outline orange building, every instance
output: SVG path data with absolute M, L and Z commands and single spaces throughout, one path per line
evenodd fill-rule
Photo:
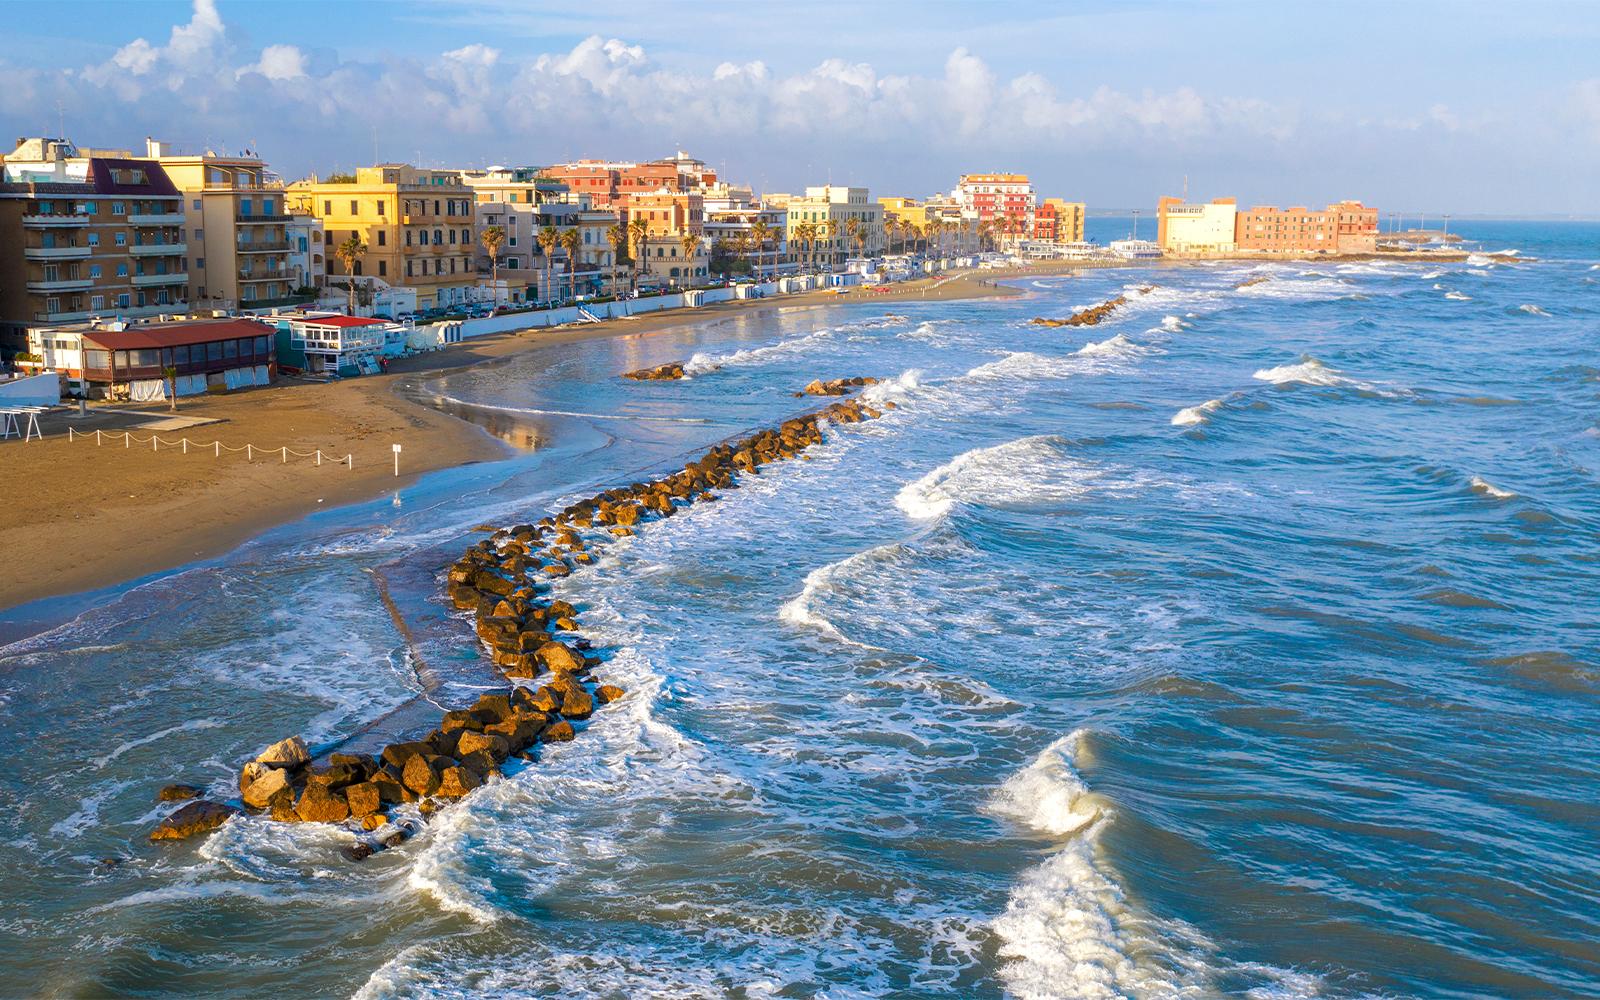
M 684 245 L 685 236 L 702 241 L 705 217 L 703 196 L 696 192 L 682 192 L 659 189 L 653 192 L 628 195 L 627 222 L 642 221 L 647 228 L 647 237 L 642 249 L 642 259 L 637 260 L 639 279 L 647 283 L 662 284 L 669 282 L 688 284 L 696 277 L 704 277 L 706 272 L 705 248 L 698 243 L 691 248 Z M 635 243 L 629 250 L 637 253 L 640 249 Z
M 1363 205 L 1358 201 L 1346 201 L 1315 212 L 1303 206 L 1280 209 L 1274 206 L 1256 206 L 1238 213 L 1236 220 L 1236 243 L 1239 250 L 1294 252 L 1358 252 L 1376 250 L 1377 210 Z
M 589 196 L 591 207 L 598 209 L 610 207 L 625 208 L 634 194 L 664 190 L 684 192 L 716 184 L 716 173 L 681 150 L 675 158 L 639 163 L 608 162 L 597 160 L 582 160 L 550 167 L 542 174 L 567 185 L 571 193 Z

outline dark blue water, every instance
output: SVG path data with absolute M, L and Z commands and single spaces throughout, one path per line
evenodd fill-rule
M 1502 224 L 1460 226 L 1484 250 L 1516 249 L 1537 263 L 1188 265 L 1021 280 L 1025 299 L 790 311 L 669 335 L 572 345 L 432 384 L 435 393 L 539 420 L 549 448 L 519 462 L 436 477 L 398 498 L 278 532 L 222 562 L 150 584 L 52 634 L 0 651 L 7 734 L 0 836 L 13 905 L 0 927 L 7 978 L 20 993 L 424 996 L 787 997 L 1580 997 L 1600 993 L 1600 779 L 1595 778 L 1600 672 L 1595 621 L 1600 449 L 1599 226 Z M 576 740 L 443 814 L 407 846 L 353 866 L 336 851 L 353 833 L 237 820 L 201 842 L 155 848 L 143 840 L 167 780 L 230 785 L 239 761 L 291 731 L 334 741 L 425 691 L 452 708 L 485 682 L 465 630 L 436 599 L 434 575 L 481 520 L 510 521 L 796 410 L 805 381 L 863 373 L 891 379 L 870 394 L 900 407 L 688 514 L 651 526 L 560 586 L 609 657 L 601 676 L 630 689 Z M 1130 303 L 1094 329 L 1029 325 L 1128 291 Z M 616 372 L 693 358 L 687 382 L 629 383 Z M 383 574 L 418 642 L 408 647 L 371 584 Z

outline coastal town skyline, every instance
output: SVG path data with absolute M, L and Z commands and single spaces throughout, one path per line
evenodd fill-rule
M 1587 177 L 1600 153 L 1600 77 L 1587 77 L 1575 39 L 1593 38 L 1600 24 L 1583 8 L 1519 7 L 1515 24 L 1489 11 L 1427 30 L 1466 56 L 1496 44 L 1527 70 L 1488 81 L 1427 45 L 1404 55 L 1378 43 L 1420 27 L 1423 8 L 1409 5 L 1294 13 L 1221 5 L 1051 8 L 944 5 L 913 23 L 891 16 L 876 30 L 822 31 L 788 7 L 667 20 L 623 4 L 602 17 L 541 8 L 477 7 L 466 13 L 427 4 L 400 5 L 385 19 L 362 16 L 363 7 L 321 7 L 314 21 L 259 6 L 198 0 L 190 4 L 43 4 L 12 17 L 0 110 L 16 135 L 56 135 L 132 147 L 148 133 L 181 148 L 260 152 L 288 179 L 387 162 L 456 169 L 563 162 L 583 158 L 641 160 L 688 148 L 759 192 L 835 183 L 922 196 L 947 187 L 949 175 L 979 170 L 1028 172 L 1042 189 L 1066 191 L 1103 209 L 1146 209 L 1187 182 L 1193 200 L 1235 195 L 1260 203 L 1332 202 L 1357 196 L 1410 214 L 1581 215 L 1600 212 Z M 1291 28 L 1327 47 L 1269 43 Z M 1023 31 L 1041 32 L 1069 46 L 1022 45 Z M 848 10 L 824 5 L 822 20 L 838 29 Z M 85 21 L 84 37 L 65 38 L 59 25 Z M 96 18 L 61 17 L 75 8 Z

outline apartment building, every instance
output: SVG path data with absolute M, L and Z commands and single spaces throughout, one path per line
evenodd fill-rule
M 1377 210 L 1356 201 L 1345 201 L 1315 212 L 1303 206 L 1280 209 L 1274 206 L 1257 206 L 1236 215 L 1235 242 L 1239 250 L 1294 252 L 1368 252 L 1376 250 Z
M 133 317 L 188 311 L 182 196 L 161 168 L 133 159 L 126 150 L 81 150 L 67 140 L 24 139 L 0 160 L 0 339 L 13 349 L 24 349 L 28 325 L 84 320 L 101 313 Z
M 550 166 L 542 172 L 551 179 L 566 186 L 574 193 L 588 196 L 591 207 L 625 209 L 632 195 L 661 191 L 687 192 L 709 188 L 717 184 L 717 174 L 702 161 L 692 158 L 684 151 L 678 151 L 676 157 L 642 163 L 584 160 Z
M 193 303 L 219 309 L 262 307 L 288 302 L 296 289 L 287 265 L 288 239 L 284 228 L 289 222 L 281 179 L 254 154 L 222 155 L 209 150 L 199 154 L 172 154 L 170 144 L 147 139 L 145 163 L 158 164 L 184 198 L 187 231 L 188 295 Z
M 1237 249 L 1237 206 L 1234 198 L 1216 199 L 1209 203 L 1199 204 L 1184 204 L 1181 198 L 1161 197 L 1158 203 L 1158 228 L 1157 241 L 1165 250 L 1181 252 L 1206 251 L 1232 251 Z
M 305 213 L 292 213 L 285 229 L 288 244 L 287 263 L 290 285 L 297 289 L 306 287 L 319 289 L 325 286 L 326 270 L 325 228 L 321 219 Z
M 628 196 L 626 215 L 629 226 L 636 220 L 645 223 L 647 235 L 641 253 L 637 240 L 630 235 L 629 251 L 635 255 L 636 279 L 642 286 L 690 285 L 707 276 L 709 263 L 704 238 L 704 198 L 699 192 L 681 192 L 664 188 L 650 193 L 635 193 Z M 692 247 L 685 245 L 689 237 L 696 241 Z
M 830 270 L 858 253 L 870 256 L 885 251 L 888 245 L 883 206 L 871 200 L 868 188 L 825 185 L 807 188 L 804 198 L 789 198 L 786 207 L 786 227 L 799 262 L 804 268 Z M 851 231 L 851 221 L 855 222 L 854 240 Z
M 314 179 L 291 184 L 286 192 L 295 210 L 319 218 L 325 227 L 327 284 L 338 285 L 340 277 L 360 277 L 393 286 L 415 287 L 418 309 L 451 308 L 477 298 L 475 193 L 456 171 L 420 169 L 401 163 L 386 163 L 322 181 Z M 337 256 L 338 247 L 353 237 L 367 248 L 348 268 Z
M 998 230 L 1024 235 L 1032 231 L 1036 207 L 1036 195 L 1027 174 L 994 174 L 962 175 L 953 193 L 965 217 L 980 222 L 989 222 Z
M 743 259 L 750 264 L 752 275 L 769 280 L 796 273 L 800 268 L 790 246 L 786 225 L 787 207 L 767 207 L 751 202 L 743 204 L 708 212 L 703 231 L 707 248 L 744 246 Z M 757 239 L 757 225 L 763 225 L 767 234 L 764 239 Z
M 1038 204 L 1035 209 L 1032 233 L 1034 239 L 1052 242 L 1079 243 L 1084 241 L 1086 207 L 1085 203 L 1069 203 L 1061 199 L 1047 199 L 1042 203 Z

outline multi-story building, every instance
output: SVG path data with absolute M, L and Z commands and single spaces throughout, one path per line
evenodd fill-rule
M 349 268 L 349 275 L 416 288 L 418 309 L 450 308 L 477 298 L 475 194 L 456 171 L 419 169 L 403 163 L 384 163 L 325 181 L 298 181 L 286 190 L 295 208 L 321 220 L 325 228 L 328 284 L 336 286 L 347 268 L 337 255 L 339 247 L 353 237 L 366 247 Z
M 189 299 L 197 304 L 226 309 L 266 306 L 288 301 L 294 290 L 287 264 L 289 243 L 284 227 L 289 223 L 281 180 L 256 156 L 246 153 L 228 157 L 209 151 L 196 155 L 172 154 L 168 143 L 147 140 L 146 163 L 159 164 L 186 201 Z
M 1036 206 L 1035 192 L 1027 174 L 996 174 L 963 175 L 953 193 L 965 216 L 981 223 L 989 223 L 995 231 L 1021 238 L 1032 231 Z
M 1086 207 L 1085 203 L 1069 203 L 1061 199 L 1047 199 L 1036 206 L 1032 231 L 1034 239 L 1052 242 L 1071 243 L 1083 242 L 1084 238 Z
M 1368 252 L 1376 249 L 1377 210 L 1363 205 L 1358 201 L 1345 201 L 1316 212 L 1302 206 L 1281 209 L 1274 206 L 1257 206 L 1236 214 L 1235 242 L 1238 250 L 1295 252 Z
M 739 245 L 743 247 L 743 259 L 750 264 L 752 275 L 768 280 L 796 273 L 800 267 L 789 247 L 786 225 L 787 207 L 767 207 L 749 202 L 740 206 L 708 211 L 703 233 L 709 247 L 728 250 Z
M 89 319 L 99 313 L 131 317 L 188 311 L 188 277 L 185 266 L 183 197 L 160 166 L 134 159 L 125 151 L 79 150 L 66 140 L 24 139 L 0 165 L 0 331 L 9 347 L 23 347 L 29 325 Z M 85 156 L 86 151 L 110 155 Z
M 307 288 L 319 289 L 325 286 L 326 273 L 325 227 L 322 220 L 306 213 L 294 213 L 284 227 L 289 247 L 287 254 L 287 267 L 291 286 L 296 289 Z
M 640 254 L 638 241 L 630 235 L 630 252 L 635 254 L 636 279 L 640 284 L 688 286 L 705 277 L 708 269 L 707 249 L 704 244 L 704 197 L 698 192 L 682 192 L 664 188 L 653 192 L 630 194 L 627 201 L 627 218 L 630 226 L 636 220 L 646 224 L 646 237 Z
M 790 198 L 786 206 L 786 224 L 791 246 L 796 250 L 799 263 L 807 269 L 830 270 L 859 253 L 870 256 L 887 249 L 888 241 L 883 219 L 883 206 L 871 201 L 868 188 L 827 186 L 807 187 L 805 198 Z
M 591 207 L 625 209 L 631 195 L 663 191 L 685 192 L 707 188 L 717 184 L 716 172 L 683 151 L 678 151 L 676 157 L 642 163 L 583 160 L 553 166 L 543 170 L 546 176 L 565 185 L 574 193 L 589 196 Z
M 1206 204 L 1184 204 L 1181 198 L 1161 197 L 1158 203 L 1158 229 L 1157 242 L 1166 250 L 1180 252 L 1200 251 L 1223 252 L 1236 250 L 1237 206 L 1234 198 L 1216 199 Z

